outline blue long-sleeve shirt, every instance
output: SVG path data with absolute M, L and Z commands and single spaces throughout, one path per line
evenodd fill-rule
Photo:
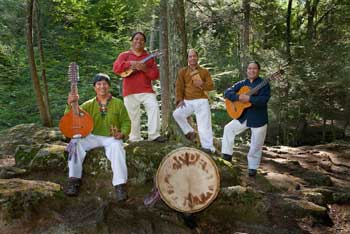
M 263 87 L 256 93 L 250 96 L 250 101 L 252 105 L 251 107 L 245 109 L 242 114 L 238 119 L 242 123 L 247 119 L 247 127 L 260 127 L 268 123 L 267 103 L 270 97 L 270 86 L 268 83 Z M 239 95 L 236 93 L 244 86 L 250 86 L 250 90 L 260 84 L 264 80 L 258 76 L 252 83 L 247 79 L 238 82 L 224 92 L 224 97 L 232 101 L 239 101 Z

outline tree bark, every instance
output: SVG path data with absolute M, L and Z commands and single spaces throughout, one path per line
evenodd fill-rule
M 178 71 L 182 67 L 186 66 L 187 62 L 187 40 L 185 28 L 185 17 L 184 0 L 169 0 L 167 5 L 168 25 L 168 43 L 169 78 L 169 93 L 172 94 L 170 99 L 169 108 L 169 113 L 172 113 L 175 108 L 175 85 Z M 171 117 L 169 124 L 169 130 L 176 136 L 182 135 L 179 129 Z
M 241 26 L 241 52 L 240 54 L 241 68 L 240 75 L 241 73 L 241 78 L 245 77 L 245 67 L 249 59 L 249 44 L 250 24 L 250 0 L 242 0 L 242 6 L 243 20 Z
M 40 84 L 38 77 L 37 70 L 35 62 L 34 54 L 33 39 L 33 14 L 34 0 L 27 0 L 27 8 L 26 29 L 27 49 L 29 66 L 31 78 L 33 82 L 33 85 L 40 116 L 42 124 L 45 126 L 50 126 L 50 122 L 48 117 L 47 115 L 47 111 L 45 108 L 45 103 L 44 103 L 42 94 Z
M 160 0 L 160 31 L 159 35 L 160 39 L 160 49 L 163 55 L 160 59 L 160 74 L 161 96 L 161 106 L 162 128 L 163 133 L 168 127 L 170 119 L 170 103 L 171 97 L 170 93 L 169 70 L 169 66 L 168 43 L 168 39 L 167 4 L 167 0 Z
M 151 30 L 150 35 L 149 50 L 152 51 L 155 49 L 157 28 L 157 22 L 155 14 L 155 9 L 152 14 L 152 23 L 151 21 L 152 26 Z
M 291 40 L 291 20 L 292 4 L 293 0 L 289 0 L 288 3 L 288 5 L 286 17 L 286 39 L 285 44 L 286 42 L 286 54 L 288 64 L 292 60 L 290 48 Z
M 42 44 L 41 35 L 40 24 L 39 26 L 40 19 L 39 15 L 40 15 L 39 9 L 38 2 L 37 0 L 34 0 L 35 7 L 34 8 L 34 13 L 35 17 L 34 18 L 36 31 L 38 48 L 40 62 L 41 68 L 41 77 L 43 84 L 43 93 L 44 93 L 43 97 L 47 116 L 50 128 L 51 127 L 53 126 L 52 116 L 50 110 L 48 86 L 46 75 L 46 69 L 44 53 Z
M 315 37 L 315 33 L 314 18 L 316 14 L 317 8 L 317 6 L 319 2 L 319 0 L 307 0 L 305 4 L 307 15 L 307 38 L 309 42 L 313 41 L 313 40 Z

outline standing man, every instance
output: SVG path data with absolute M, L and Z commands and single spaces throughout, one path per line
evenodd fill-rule
M 97 96 L 80 105 L 82 109 L 89 113 L 93 120 L 94 126 L 92 133 L 83 138 L 73 139 L 68 147 L 70 158 L 68 162 L 69 172 L 69 176 L 68 185 L 64 188 L 64 193 L 69 196 L 77 196 L 79 193 L 79 188 L 81 184 L 82 170 L 82 165 L 86 155 L 86 152 L 94 148 L 100 147 L 104 147 L 106 156 L 110 160 L 113 173 L 113 178 L 112 183 L 115 188 L 117 201 L 123 201 L 127 199 L 126 185 L 127 177 L 126 155 L 123 146 L 123 139 L 127 137 L 130 131 L 130 120 L 125 107 L 122 101 L 114 97 L 110 93 L 110 76 L 100 73 L 93 78 L 93 86 Z M 68 112 L 73 102 L 78 102 L 80 96 L 69 94 L 67 101 L 66 113 Z
M 208 70 L 198 65 L 198 53 L 193 49 L 188 50 L 188 66 L 181 69 L 178 73 L 176 84 L 176 108 L 173 113 L 173 117 L 180 127 L 188 140 L 192 140 L 195 138 L 195 134 L 194 130 L 187 121 L 187 118 L 194 113 L 196 115 L 196 119 L 201 146 L 204 151 L 208 153 L 215 152 L 215 149 L 213 145 L 213 138 L 211 122 L 211 115 L 207 92 L 213 90 L 214 88 L 213 82 Z
M 148 141 L 166 142 L 166 138 L 160 136 L 160 113 L 156 95 L 152 87 L 152 81 L 159 79 L 159 71 L 156 63 L 153 58 L 145 62 L 141 61 L 150 55 L 144 49 L 146 40 L 146 36 L 141 32 L 135 32 L 131 38 L 131 49 L 120 54 L 114 63 L 113 70 L 118 76 L 131 69 L 132 73 L 123 79 L 123 92 L 124 102 L 131 120 L 131 132 L 129 138 L 130 142 L 135 142 L 143 140 L 141 136 L 140 125 L 141 115 L 140 104 L 144 105 L 148 119 Z
M 222 150 L 223 158 L 228 161 L 232 161 L 232 156 L 235 137 L 237 135 L 249 128 L 251 129 L 251 136 L 250 149 L 247 156 L 248 162 L 248 176 L 255 176 L 261 160 L 262 152 L 262 147 L 264 143 L 266 135 L 268 119 L 267 107 L 267 103 L 270 97 L 270 87 L 268 83 L 264 86 L 256 93 L 250 96 L 245 94 L 236 94 L 243 86 L 247 86 L 251 89 L 257 86 L 263 82 L 263 79 L 259 77 L 260 66 L 258 62 L 254 61 L 248 62 L 247 73 L 247 79 L 237 82 L 230 88 L 225 91 L 224 96 L 231 101 L 239 101 L 245 103 L 251 102 L 252 106 L 246 109 L 245 109 L 240 117 L 231 121 L 225 127 L 222 142 Z

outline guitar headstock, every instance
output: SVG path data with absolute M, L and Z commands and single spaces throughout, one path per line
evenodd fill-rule
M 79 67 L 76 62 L 71 62 L 69 65 L 68 71 L 68 75 L 71 83 L 73 84 L 77 84 L 79 80 Z
M 283 75 L 285 72 L 283 69 L 280 69 L 270 75 L 269 79 L 272 80 L 281 80 Z
M 158 50 L 154 51 L 151 53 L 152 57 L 159 57 L 164 55 L 165 54 L 161 51 Z

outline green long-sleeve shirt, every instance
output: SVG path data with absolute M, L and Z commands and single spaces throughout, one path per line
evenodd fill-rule
M 131 124 L 126 108 L 121 100 L 114 97 L 109 101 L 107 108 L 107 112 L 105 116 L 102 116 L 100 110 L 99 105 L 95 97 L 83 103 L 80 108 L 84 110 L 90 114 L 93 120 L 94 126 L 92 134 L 96 135 L 105 136 L 110 136 L 110 127 L 117 127 L 122 134 L 126 137 L 130 134 Z M 71 109 L 67 105 L 65 112 L 66 113 Z

